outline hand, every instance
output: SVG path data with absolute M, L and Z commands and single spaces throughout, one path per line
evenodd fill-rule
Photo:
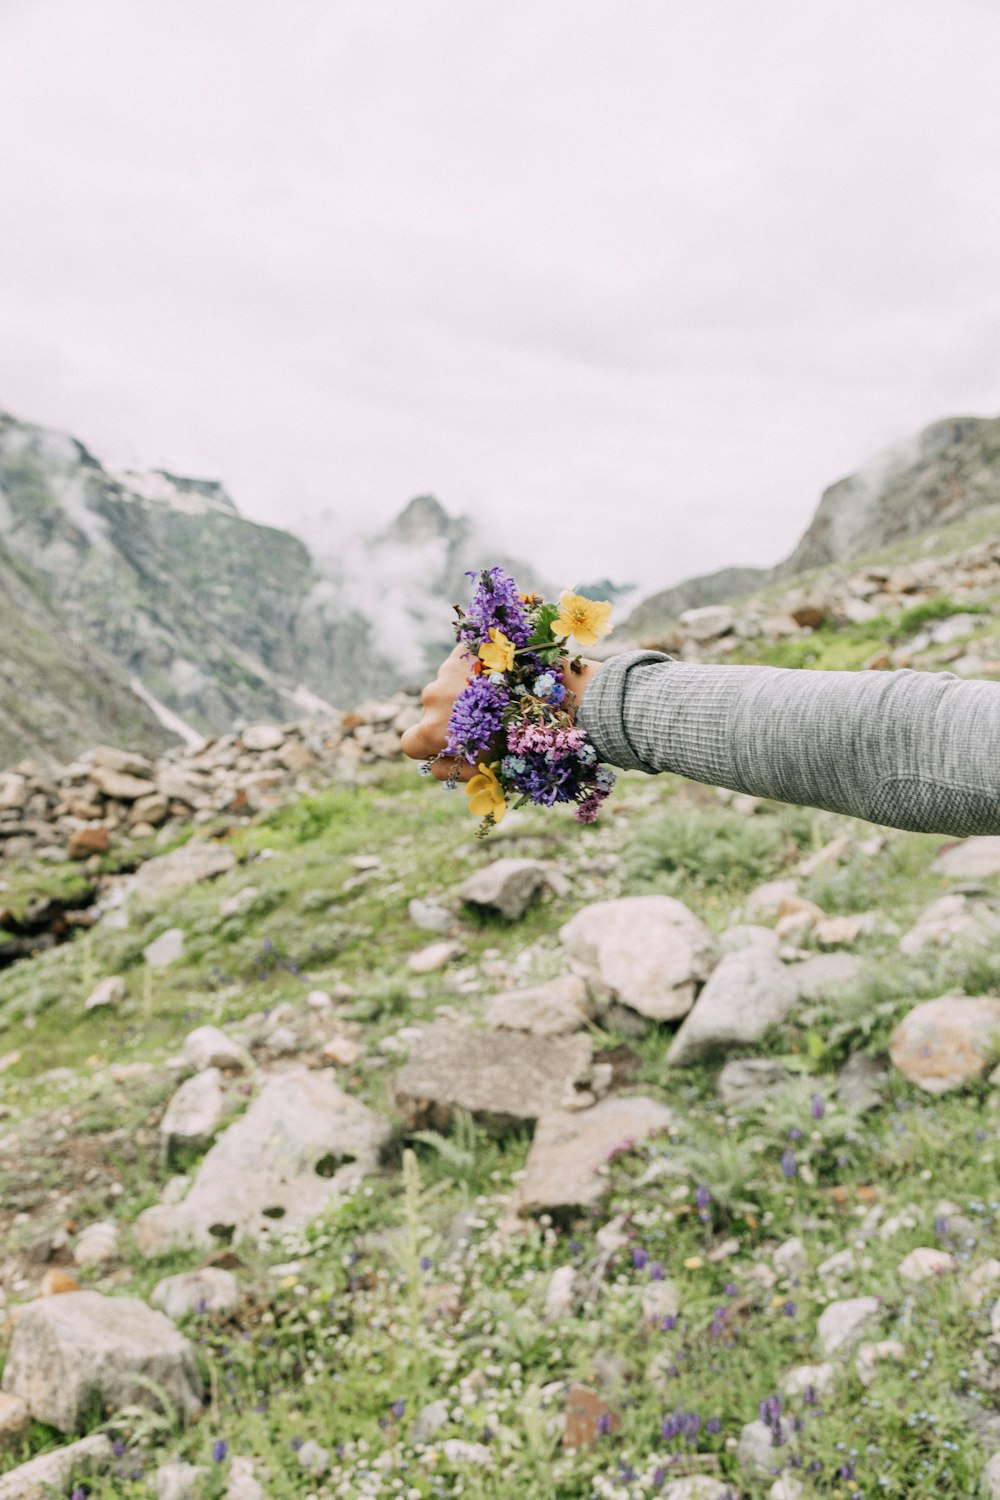
M 404 732 L 400 746 L 406 755 L 417 760 L 426 760 L 443 750 L 447 742 L 448 726 L 455 699 L 467 684 L 473 660 L 464 645 L 457 645 L 438 669 L 437 677 L 424 688 L 422 693 L 423 715 L 419 723 Z M 576 696 L 574 701 L 567 701 L 568 710 L 572 716 L 587 686 L 603 663 L 583 659 L 581 673 L 566 672 L 566 688 Z M 439 780 L 446 780 L 452 774 L 456 761 L 455 757 L 443 757 L 432 765 L 432 774 Z M 462 760 L 458 765 L 458 780 L 467 781 L 476 773 L 477 768 Z

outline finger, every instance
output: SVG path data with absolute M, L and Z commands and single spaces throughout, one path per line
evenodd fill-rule
M 423 760 L 442 749 L 445 742 L 434 728 L 431 720 L 426 715 L 421 721 L 405 730 L 401 737 L 400 748 L 410 758 Z

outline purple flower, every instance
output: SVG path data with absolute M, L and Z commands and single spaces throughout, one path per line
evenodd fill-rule
M 606 1412 L 601 1412 L 597 1419 L 596 1428 L 598 1435 L 607 1435 L 611 1433 L 612 1429 L 612 1419 L 610 1413 Z
M 701 1184 L 696 1191 L 695 1198 L 696 1206 L 703 1217 L 711 1205 L 712 1197 L 710 1190 Z
M 421 1271 L 426 1272 L 432 1269 L 433 1262 L 427 1255 L 420 1258 L 419 1267 Z
M 661 1262 L 650 1262 L 649 1269 L 650 1280 L 655 1281 L 661 1281 L 665 1279 L 665 1269 Z
M 126 1443 L 121 1439 L 115 1439 L 112 1445 L 113 1453 L 116 1458 L 121 1458 L 124 1454 L 126 1450 Z
M 403 1417 L 405 1409 L 405 1399 L 400 1399 L 391 1404 L 390 1409 L 394 1417 L 398 1420 Z
M 531 628 L 523 605 L 520 600 L 514 579 L 498 566 L 483 570 L 467 572 L 466 577 L 478 580 L 478 587 L 460 623 L 458 631 L 460 639 L 476 649 L 488 639 L 491 627 L 499 629 L 518 646 L 525 646 L 531 635 Z
M 724 1287 L 725 1295 L 732 1297 L 738 1295 L 739 1289 L 738 1284 L 730 1282 Z
M 642 1269 L 646 1267 L 649 1258 L 646 1250 L 641 1247 L 635 1247 L 632 1251 L 632 1260 L 633 1266 L 637 1269 Z
M 503 712 L 510 700 L 505 688 L 490 682 L 485 676 L 474 676 L 456 697 L 450 718 L 445 753 L 475 764 L 500 732 L 503 724 Z
M 87 1491 L 83 1485 L 76 1485 L 71 1493 L 70 1500 L 86 1500 Z
M 788 1131 L 790 1141 L 796 1142 L 802 1138 L 802 1131 L 797 1127 L 792 1126 Z
M 785 1316 L 792 1317 L 796 1316 L 797 1308 L 795 1301 L 788 1299 L 782 1305 L 781 1311 Z
M 712 1417 L 707 1420 L 705 1424 L 705 1430 L 707 1434 L 717 1435 L 721 1430 L 722 1426 L 722 1420 L 718 1417 Z
M 811 1114 L 813 1119 L 818 1121 L 824 1118 L 826 1107 L 825 1101 L 822 1096 L 817 1094 L 813 1096 L 811 1106 Z
M 229 1447 L 228 1442 L 224 1439 L 218 1439 L 213 1443 L 212 1456 L 215 1463 L 220 1464 L 224 1461 L 228 1453 Z
M 672 1331 L 677 1325 L 677 1316 L 668 1314 L 661 1319 L 660 1328 L 663 1331 Z
M 790 1148 L 786 1148 L 781 1158 L 781 1170 L 786 1179 L 791 1179 L 795 1177 L 798 1169 L 796 1158 L 793 1152 Z

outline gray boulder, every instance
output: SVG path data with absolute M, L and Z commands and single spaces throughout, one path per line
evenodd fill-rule
M 202 1466 L 196 1466 L 182 1462 L 164 1464 L 154 1472 L 153 1478 L 156 1500 L 200 1500 L 209 1477 L 209 1470 Z
M 678 899 L 662 895 L 624 897 L 583 907 L 560 931 L 561 941 L 586 970 L 622 1004 L 654 1020 L 672 1020 L 686 1015 L 694 1002 L 697 986 L 709 977 L 718 956 L 718 944 L 707 926 Z
M 598 1171 L 616 1148 L 642 1141 L 675 1123 L 670 1109 L 646 1096 L 613 1096 L 583 1111 L 551 1110 L 538 1120 L 519 1190 L 520 1207 L 526 1212 L 586 1206 L 598 1200 L 608 1184 Z
M 115 1454 L 111 1441 L 105 1434 L 93 1434 L 65 1447 L 35 1458 L 0 1477 L 0 1500 L 52 1500 L 53 1494 L 66 1494 L 71 1480 L 80 1475 L 100 1474 L 110 1468 Z
M 932 864 L 933 873 L 957 880 L 978 880 L 1000 874 L 1000 836 L 986 836 L 967 839 L 940 852 Z
M 234 868 L 237 862 L 235 853 L 224 845 L 200 840 L 191 840 L 188 844 L 151 860 L 141 866 L 133 878 L 132 889 L 143 901 L 156 902 L 193 884 L 219 876 Z
M 489 1026 L 501 1030 L 525 1031 L 540 1036 L 566 1034 L 580 1029 L 596 1012 L 585 981 L 576 975 L 563 975 L 539 986 L 499 994 L 488 999 L 485 1008 L 485 1018 Z
M 788 973 L 793 978 L 801 998 L 812 1003 L 836 998 L 839 993 L 857 981 L 862 969 L 861 962 L 855 955 L 842 951 L 816 955 L 788 966 Z
M 166 1392 L 179 1419 L 188 1421 L 202 1410 L 202 1384 L 192 1346 L 168 1318 L 135 1298 L 105 1296 L 93 1291 L 79 1291 L 40 1299 L 19 1308 L 3 1377 L 3 1390 L 23 1398 L 34 1418 L 66 1432 L 76 1431 L 91 1412 L 95 1397 L 113 1408 L 157 1403 L 144 1381 L 153 1381 Z
M 215 1135 L 221 1122 L 224 1106 L 224 1097 L 218 1068 L 210 1067 L 185 1080 L 170 1099 L 160 1123 L 160 1133 L 165 1143 L 198 1146 L 207 1144 Z
M 238 1070 L 247 1066 L 250 1060 L 246 1049 L 215 1026 L 205 1025 L 196 1028 L 186 1036 L 183 1046 L 183 1059 L 188 1066 L 198 1072 L 212 1068 Z
M 359 1184 L 375 1168 L 391 1134 L 389 1123 L 340 1089 L 329 1072 L 292 1068 L 271 1078 L 243 1116 L 224 1132 L 206 1155 L 185 1198 L 175 1204 L 162 1203 L 144 1211 L 135 1222 L 136 1241 L 144 1254 L 155 1257 L 179 1246 L 210 1246 L 249 1237 L 257 1239 L 275 1229 L 298 1229 Z
M 442 1021 L 425 1029 L 416 1041 L 409 1059 L 397 1076 L 395 1094 L 406 1130 L 429 1126 L 447 1130 L 456 1109 L 464 1109 L 498 1132 L 525 1120 L 533 1120 L 564 1102 L 590 1068 L 592 1050 L 589 1037 L 536 1037 L 516 1032 L 479 1031 Z
M 912 1009 L 897 1026 L 890 1041 L 890 1054 L 893 1064 L 910 1081 L 932 1094 L 941 1094 L 961 1087 L 984 1073 L 1000 1042 L 1000 999 L 993 997 L 973 997 L 950 995 L 923 1002 Z
M 798 1002 L 799 992 L 794 980 L 780 960 L 766 948 L 754 945 L 726 955 L 714 970 L 691 1011 L 684 1021 L 669 1050 L 667 1058 L 669 1066 L 678 1066 L 709 1053 L 759 1040 L 769 1028 L 784 1021 Z
M 549 866 L 540 861 L 530 859 L 502 858 L 495 861 L 470 875 L 462 884 L 459 890 L 460 899 L 472 905 L 495 911 L 510 922 L 520 918 L 549 882 Z
M 167 1277 L 157 1283 L 150 1298 L 152 1306 L 161 1309 L 171 1320 L 177 1320 L 194 1313 L 228 1311 L 238 1305 L 240 1297 L 237 1281 L 232 1272 L 221 1268 L 209 1266 Z
M 872 1296 L 864 1296 L 830 1303 L 819 1318 L 817 1328 L 818 1339 L 823 1353 L 828 1356 L 838 1353 L 845 1353 L 855 1348 L 878 1320 L 881 1306 L 879 1298 Z

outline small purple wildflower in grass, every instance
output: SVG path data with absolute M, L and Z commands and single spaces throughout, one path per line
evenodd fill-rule
M 661 1281 L 665 1279 L 665 1269 L 661 1262 L 655 1261 L 650 1263 L 649 1268 L 650 1281 Z
M 661 1319 L 660 1328 L 663 1331 L 672 1331 L 677 1325 L 677 1316 L 668 1314 Z
M 949 1220 L 945 1217 L 937 1217 L 934 1222 L 934 1229 L 935 1233 L 939 1238 L 948 1235 L 950 1229 Z
M 199 1314 L 204 1315 L 208 1310 L 208 1301 L 206 1297 L 202 1297 L 197 1300 L 196 1311 Z
M 229 1447 L 227 1440 L 223 1439 L 217 1439 L 213 1445 L 212 1452 L 212 1456 L 215 1463 L 220 1464 L 224 1461 L 228 1453 Z
M 430 1257 L 424 1256 L 420 1258 L 419 1267 L 421 1271 L 426 1272 L 432 1269 L 433 1263 Z
M 667 1475 L 666 1470 L 662 1467 L 657 1467 L 653 1472 L 651 1476 L 651 1483 L 654 1488 L 661 1488 L 665 1482 Z
M 721 1432 L 722 1426 L 721 1418 L 717 1417 L 712 1417 L 707 1420 L 705 1424 L 705 1430 L 707 1434 L 716 1435 Z
M 632 1260 L 633 1266 L 637 1269 L 642 1269 L 646 1267 L 649 1258 L 646 1250 L 641 1247 L 635 1247 L 632 1251 Z
M 618 1465 L 618 1475 L 622 1482 L 628 1483 L 637 1478 L 637 1472 L 632 1466 L 625 1463 L 619 1458 Z
M 794 1152 L 790 1148 L 786 1148 L 782 1155 L 780 1164 L 782 1172 L 786 1179 L 790 1179 L 794 1178 L 798 1170 L 796 1158 Z
M 818 1392 L 815 1386 L 811 1384 L 803 1390 L 803 1400 L 806 1405 L 817 1405 L 819 1400 Z
M 294 1452 L 298 1452 L 304 1444 L 304 1437 L 297 1435 L 290 1440 L 290 1446 Z
M 121 1458 L 124 1454 L 126 1450 L 126 1443 L 121 1439 L 115 1439 L 112 1444 L 113 1454 L 116 1458 Z
M 726 1284 L 724 1290 L 726 1296 L 733 1297 L 738 1295 L 739 1289 L 738 1285 L 732 1281 Z
M 985 1141 L 988 1137 L 988 1132 L 980 1127 L 975 1133 L 976 1140 L 980 1142 Z
M 788 1136 L 791 1141 L 796 1142 L 802 1138 L 802 1131 L 797 1127 L 794 1126 L 789 1129 Z
M 596 1428 L 598 1435 L 609 1435 L 612 1430 L 612 1419 L 610 1413 L 606 1412 L 601 1412 L 597 1419 Z
M 708 1212 L 712 1202 L 712 1196 L 710 1191 L 705 1185 L 699 1185 L 696 1191 L 695 1198 L 695 1202 L 700 1216 L 704 1219 L 708 1217 Z
M 569 1252 L 575 1256 L 581 1254 L 583 1250 L 583 1246 L 582 1243 L 576 1240 L 571 1240 L 568 1245 Z
M 813 1096 L 811 1106 L 811 1114 L 813 1119 L 818 1121 L 824 1118 L 826 1107 L 825 1101 L 822 1096 L 817 1094 Z
M 71 1493 L 70 1500 L 86 1500 L 87 1492 L 84 1486 L 80 1485 L 76 1485 Z
M 405 1399 L 400 1399 L 391 1404 L 390 1409 L 394 1417 L 398 1420 L 403 1417 L 405 1409 Z
M 785 1301 L 782 1305 L 781 1311 L 785 1316 L 792 1317 L 796 1316 L 797 1312 L 797 1304 L 790 1299 Z

